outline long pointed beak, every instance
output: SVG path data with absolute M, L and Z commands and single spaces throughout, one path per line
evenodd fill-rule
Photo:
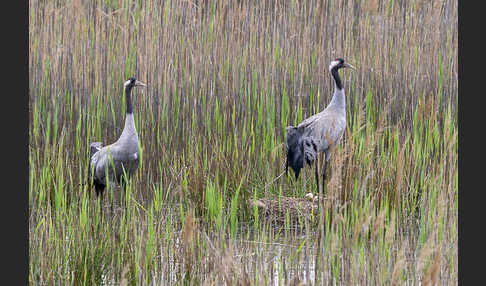
M 138 80 L 135 82 L 135 86 L 141 86 L 145 87 L 148 86 L 144 83 Z
M 350 68 L 351 68 L 351 69 L 356 71 L 357 69 L 352 65 L 348 63 L 343 64 L 346 66 L 344 67 Z

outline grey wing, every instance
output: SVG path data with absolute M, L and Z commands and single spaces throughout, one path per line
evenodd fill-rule
M 131 172 L 127 168 L 129 165 L 128 154 L 120 149 L 120 147 L 115 143 L 104 147 L 99 151 L 94 156 L 93 160 L 96 160 L 95 173 L 95 177 L 104 182 L 106 178 L 107 173 L 110 181 L 119 181 L 121 175 L 125 172 Z
M 318 152 L 321 152 L 329 149 L 330 145 L 336 145 L 340 140 L 342 136 L 346 124 L 345 117 L 335 116 L 325 113 L 311 122 L 306 129 L 309 137 L 312 137 L 317 142 Z
M 314 124 L 320 117 L 321 113 L 317 113 L 319 114 L 316 114 L 303 120 L 297 127 L 301 128 L 305 128 L 309 127 L 309 126 Z
M 94 178 L 100 182 L 100 183 L 104 183 L 105 182 L 106 174 L 106 169 L 108 169 L 108 173 L 110 177 L 113 171 L 110 165 L 111 165 L 110 155 L 111 155 L 110 145 L 102 148 L 97 152 L 95 153 L 91 159 L 93 174 L 94 174 Z
M 99 183 L 103 182 L 103 179 L 97 171 L 99 167 L 100 164 L 103 164 L 103 156 L 101 156 L 102 152 L 102 149 L 100 149 L 97 151 L 91 156 L 90 161 L 90 173 L 94 180 L 99 182 Z
M 90 178 L 93 177 L 94 174 L 93 173 L 98 160 L 99 152 L 102 148 L 102 143 L 100 142 L 94 142 L 90 144 L 89 170 L 89 174 Z

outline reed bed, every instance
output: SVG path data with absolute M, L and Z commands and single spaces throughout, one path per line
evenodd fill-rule
M 29 0 L 29 284 L 84 285 L 457 285 L 458 130 L 457 1 L 156 1 L 96 0 L 49 1 Z M 305 190 L 317 193 L 312 171 L 307 170 L 306 181 L 283 175 L 285 159 L 285 128 L 323 109 L 330 100 L 334 86 L 328 70 L 329 61 L 340 56 L 359 68 L 357 72 L 341 71 L 347 99 L 348 126 L 341 143 L 334 150 L 325 189 L 322 221 L 318 212 L 266 214 L 254 202 L 270 198 L 276 201 L 285 197 L 304 198 Z M 146 89 L 134 91 L 134 113 L 141 146 L 140 168 L 123 193 L 117 188 L 99 201 L 86 181 L 90 141 L 114 142 L 122 132 L 125 110 L 123 82 L 131 75 L 149 84 Z

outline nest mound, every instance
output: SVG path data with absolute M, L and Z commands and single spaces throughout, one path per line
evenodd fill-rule
M 316 216 L 318 208 L 318 200 L 315 198 L 305 198 L 285 197 L 283 196 L 279 198 L 262 198 L 255 201 L 251 200 L 250 205 L 258 207 L 261 214 L 262 214 L 268 219 L 274 220 L 278 222 L 285 222 L 288 213 L 290 221 L 296 221 L 304 219 L 311 220 L 312 216 Z

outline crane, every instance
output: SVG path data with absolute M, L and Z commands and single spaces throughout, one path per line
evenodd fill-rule
M 350 68 L 356 71 L 356 68 L 350 64 L 345 62 L 343 58 L 338 58 L 330 62 L 329 69 L 335 83 L 335 88 L 333 96 L 328 106 L 322 111 L 304 120 L 296 126 L 287 126 L 286 145 L 287 154 L 285 171 L 288 177 L 288 167 L 290 166 L 293 170 L 297 180 L 301 169 L 306 163 L 310 165 L 317 160 L 315 172 L 316 182 L 319 189 L 319 166 L 318 153 L 324 152 L 325 158 L 322 176 L 324 184 L 326 177 L 326 172 L 328 163 L 330 159 L 332 147 L 338 145 L 346 126 L 346 107 L 344 90 L 338 70 L 342 68 Z
M 138 86 L 146 87 L 146 84 L 132 77 L 130 77 L 124 84 L 124 88 L 126 107 L 126 115 L 124 128 L 118 140 L 112 144 L 103 147 L 102 142 L 92 142 L 90 145 L 90 175 L 93 180 L 97 197 L 103 194 L 108 179 L 110 185 L 115 182 L 123 184 L 122 174 L 126 174 L 129 177 L 136 171 L 139 165 L 139 141 L 135 125 L 134 118 L 131 95 L 132 88 Z

